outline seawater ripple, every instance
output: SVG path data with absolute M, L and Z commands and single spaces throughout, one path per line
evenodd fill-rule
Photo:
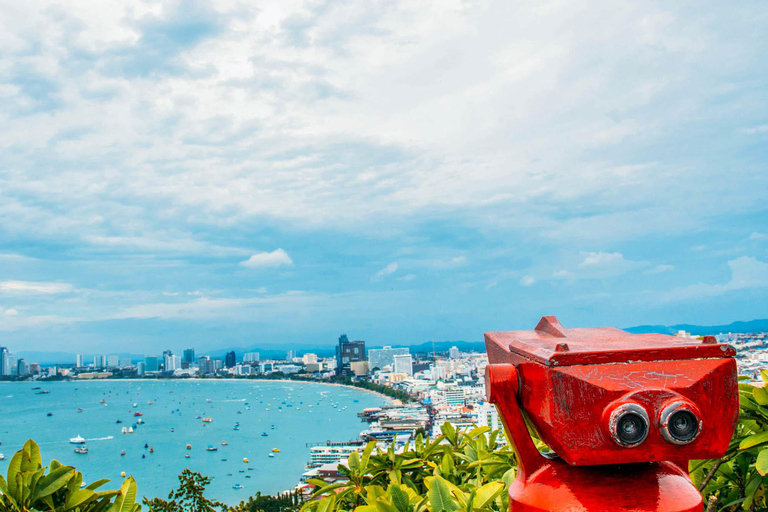
M 357 389 L 309 383 L 249 380 L 111 380 L 106 381 L 38 382 L 0 382 L 0 431 L 0 450 L 7 458 L 0 462 L 0 471 L 5 475 L 10 457 L 30 437 L 39 444 L 45 461 L 52 459 L 77 467 L 88 483 L 103 477 L 113 480 L 104 488 L 118 488 L 122 480 L 121 471 L 136 478 L 141 496 L 165 496 L 178 485 L 177 475 L 186 467 L 214 478 L 206 494 L 231 505 L 257 492 L 274 493 L 290 489 L 298 480 L 309 458 L 307 443 L 356 439 L 365 426 L 355 414 L 364 408 L 382 405 L 384 398 Z M 79 435 L 85 438 L 89 453 L 84 455 L 75 454 L 69 439 Z M 136 424 L 134 434 L 121 434 L 121 429 Z M 36 386 L 51 393 L 37 394 Z M 281 451 L 270 458 L 273 447 Z M 206 451 L 209 444 L 218 451 Z M 244 489 L 232 489 L 238 482 Z M 202 422 L 207 417 L 212 418 L 210 423 Z

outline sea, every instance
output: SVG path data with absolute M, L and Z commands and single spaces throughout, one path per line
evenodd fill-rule
M 178 476 L 186 467 L 213 479 L 205 496 L 233 505 L 256 493 L 273 494 L 292 489 L 299 480 L 310 457 L 310 445 L 332 441 L 342 442 L 357 439 L 366 426 L 356 415 L 361 409 L 383 405 L 387 401 L 383 396 L 349 387 L 289 381 L 215 380 L 107 380 L 103 381 L 27 382 L 0 382 L 0 450 L 6 458 L 0 462 L 0 472 L 5 475 L 11 457 L 30 438 L 39 444 L 45 466 L 52 459 L 77 468 L 88 483 L 105 477 L 112 481 L 101 489 L 117 489 L 122 482 L 121 471 L 137 480 L 139 496 L 166 498 L 179 484 Z M 87 454 L 76 454 L 70 440 L 78 435 L 86 440 Z M 134 433 L 122 433 L 123 428 L 133 427 Z

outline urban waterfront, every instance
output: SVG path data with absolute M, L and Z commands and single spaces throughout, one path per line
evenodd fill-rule
M 81 382 L 30 382 L 0 383 L 0 450 L 7 459 L 0 462 L 0 473 L 5 474 L 11 456 L 29 437 L 39 443 L 45 464 L 52 459 L 78 467 L 87 482 L 110 477 L 112 488 L 120 487 L 122 472 L 136 477 L 140 496 L 164 496 L 178 485 L 177 475 L 186 467 L 214 478 L 206 495 L 232 505 L 258 492 L 273 493 L 293 489 L 304 471 L 311 450 L 306 444 L 356 439 L 366 426 L 356 415 L 361 409 L 382 405 L 386 401 L 382 396 L 346 387 L 294 382 L 210 380 L 174 380 L 152 381 L 113 380 Z M 88 454 L 76 454 L 70 439 L 79 435 L 86 439 Z M 122 429 L 134 426 L 136 432 L 122 434 Z M 234 484 L 241 484 L 244 489 L 233 489 Z

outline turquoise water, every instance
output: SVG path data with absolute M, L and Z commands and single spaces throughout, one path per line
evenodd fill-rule
M 35 383 L 0 383 L 0 450 L 7 459 L 0 462 L 0 472 L 5 475 L 10 458 L 30 437 L 39 443 L 45 464 L 52 458 L 81 470 L 87 483 L 100 478 L 113 479 L 105 488 L 118 488 L 122 481 L 121 472 L 135 476 L 141 496 L 165 496 L 178 485 L 177 476 L 185 467 L 214 478 L 206 493 L 210 497 L 233 505 L 258 491 L 272 494 L 292 488 L 298 481 L 309 458 L 307 443 L 356 439 L 365 426 L 355 414 L 364 408 L 381 405 L 385 399 L 377 395 L 344 387 L 291 382 L 186 380 L 150 381 L 115 381 Z M 75 454 L 69 439 L 79 435 L 87 440 L 88 454 Z M 121 434 L 121 429 L 136 424 L 135 411 L 141 412 L 143 422 L 132 434 Z M 33 388 L 39 386 L 51 393 L 39 395 Z M 206 451 L 208 444 L 219 449 L 214 452 Z M 241 424 L 239 430 L 232 430 L 237 421 Z M 273 447 L 281 450 L 271 457 Z M 232 489 L 238 482 L 244 489 Z M 202 422 L 206 416 L 213 420 L 209 423 Z

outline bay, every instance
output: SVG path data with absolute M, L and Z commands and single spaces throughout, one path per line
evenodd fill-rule
M 185 467 L 214 478 L 205 495 L 232 505 L 259 491 L 271 494 L 291 489 L 298 481 L 309 458 L 310 449 L 306 444 L 356 439 L 365 426 L 355 414 L 364 408 L 383 405 L 385 397 L 352 388 L 310 383 L 245 380 L 111 380 L 107 381 L 34 382 L 0 383 L 0 450 L 7 459 L 0 462 L 0 472 L 5 475 L 10 457 L 30 438 L 39 443 L 45 464 L 54 458 L 81 471 L 88 483 L 104 477 L 112 480 L 105 488 L 118 488 L 122 481 L 121 472 L 136 479 L 140 496 L 165 498 L 178 484 L 177 476 Z M 75 454 L 69 439 L 79 435 L 87 440 L 88 454 Z M 121 428 L 136 425 L 134 434 L 121 434 Z M 234 484 L 241 484 L 244 489 L 233 489 Z M 218 450 L 207 451 L 209 444 Z M 51 393 L 38 394 L 42 389 Z M 210 417 L 209 424 L 201 420 Z

